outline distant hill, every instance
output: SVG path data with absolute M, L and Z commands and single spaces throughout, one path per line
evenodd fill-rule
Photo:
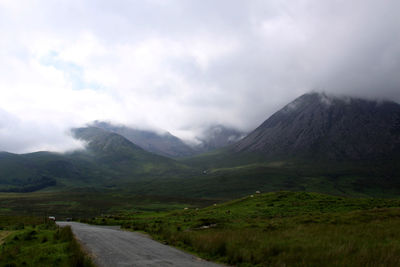
M 103 129 L 107 131 L 117 133 L 147 151 L 160 155 L 172 158 L 177 158 L 188 157 L 228 146 L 243 138 L 246 134 L 235 129 L 226 127 L 222 125 L 214 125 L 207 128 L 196 137 L 199 144 L 191 146 L 187 144 L 177 137 L 168 132 L 160 133 L 153 131 L 136 129 L 122 125 L 118 125 L 107 122 L 96 121 L 88 125 Z
M 40 190 L 51 186 L 61 189 L 83 187 L 108 188 L 118 187 L 123 188 L 125 184 L 137 180 L 143 180 L 164 177 L 171 178 L 186 174 L 190 169 L 184 165 L 171 159 L 148 152 L 139 147 L 120 135 L 95 127 L 73 129 L 73 133 L 76 138 L 83 140 L 88 143 L 86 149 L 63 154 L 62 153 L 40 152 L 25 154 L 15 154 L 4 152 L 0 152 L 0 192 L 30 192 Z
M 301 96 L 274 114 L 246 137 L 232 147 L 232 152 L 257 152 L 271 159 L 296 157 L 301 158 L 311 158 L 341 160 L 391 159 L 395 156 L 400 155 L 400 105 L 396 103 L 387 101 L 378 102 L 354 98 L 340 98 L 317 93 L 310 93 Z
M 0 153 L 0 192 L 29 192 L 39 190 L 51 186 L 55 186 L 60 180 L 65 179 L 65 180 L 76 179 L 78 185 L 86 181 L 91 172 L 86 168 L 80 168 L 80 164 L 75 165 L 73 160 L 62 154 L 46 152 L 38 152 L 20 155 L 4 152 Z M 84 164 L 88 166 L 90 164 Z
M 76 157 L 88 157 L 95 161 L 99 166 L 107 166 L 108 168 L 120 173 L 120 175 L 131 178 L 140 175 L 154 175 L 165 174 L 174 170 L 184 168 L 182 164 L 175 161 L 169 158 L 151 153 L 134 144 L 124 137 L 116 133 L 107 131 L 97 127 L 84 127 L 82 128 L 77 128 L 72 130 L 75 138 L 83 140 L 87 142 L 87 147 L 86 151 L 77 152 L 73 155 Z
M 232 198 L 259 191 L 265 192 L 285 190 L 322 192 L 333 195 L 395 197 L 400 195 L 400 159 L 399 155 L 400 133 L 400 109 L 398 104 L 391 102 L 377 102 L 353 98 L 341 98 L 312 93 L 303 95 L 274 114 L 249 135 L 235 143 L 207 153 L 179 161 L 149 152 L 115 131 L 93 126 L 73 129 L 74 137 L 86 142 L 86 149 L 64 154 L 45 152 L 39 152 L 19 155 L 5 152 L 0 153 L 0 192 L 29 192 L 43 189 L 60 190 L 105 190 L 109 189 L 115 192 L 127 192 L 131 194 L 204 198 Z M 221 140 L 230 140 L 229 136 L 235 136 L 228 132 Z
M 75 138 L 83 140 L 87 142 L 87 149 L 95 154 L 93 156 L 100 156 L 117 154 L 121 155 L 129 155 L 144 152 L 144 150 L 139 147 L 120 135 L 107 131 L 97 127 L 85 127 L 79 128 L 72 129 L 73 134 Z
M 147 151 L 160 155 L 174 158 L 190 156 L 196 154 L 196 152 L 193 148 L 186 144 L 179 138 L 167 132 L 161 134 L 153 131 L 147 130 L 142 130 L 136 129 L 121 125 L 116 125 L 106 122 L 96 121 L 90 125 L 109 131 L 116 133 L 124 137 L 133 143 L 137 145 Z
M 196 148 L 199 152 L 206 152 L 221 148 L 226 147 L 244 138 L 246 134 L 244 132 L 231 128 L 226 127 L 222 125 L 214 125 L 205 129 L 199 137 L 196 138 L 201 142 Z

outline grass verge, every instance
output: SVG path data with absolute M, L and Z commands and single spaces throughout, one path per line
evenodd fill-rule
M 11 217 L 2 216 L 0 219 L 0 225 L 2 229 L 0 233 L 7 233 L 7 237 L 3 241 L 5 242 L 0 245 L 0 266 L 84 266 L 94 266 L 89 258 L 83 252 L 79 244 L 74 237 L 70 227 L 65 227 L 61 228 L 50 221 L 43 223 L 43 219 L 38 217 L 19 217 L 9 216 Z

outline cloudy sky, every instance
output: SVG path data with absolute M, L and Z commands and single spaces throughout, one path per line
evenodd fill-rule
M 0 0 L 0 150 L 20 153 L 41 150 L 65 151 L 80 145 L 68 135 L 68 129 L 95 120 L 108 120 L 144 128 L 164 129 L 189 140 L 201 129 L 211 124 L 222 124 L 244 130 L 251 130 L 282 106 L 303 93 L 313 90 L 372 98 L 387 98 L 400 102 L 400 1 L 396 0 L 313 0 L 286 1 L 230 0 L 114 0 Z

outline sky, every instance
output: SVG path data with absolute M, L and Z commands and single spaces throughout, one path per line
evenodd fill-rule
M 333 94 L 400 101 L 400 0 L 330 0 L 326 1 L 312 0 L 240 0 L 129 0 L 0 0 L 0 151 L 23 153 L 41 150 L 66 151 L 81 147 L 81 143 L 71 137 L 69 130 L 95 120 L 105 120 L 145 129 L 166 130 L 186 140 L 191 140 L 203 129 L 215 123 L 247 131 L 251 131 L 284 105 L 306 92 L 321 91 Z

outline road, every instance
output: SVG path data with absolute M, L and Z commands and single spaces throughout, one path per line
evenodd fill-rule
M 192 255 L 183 252 L 177 249 L 160 243 L 151 239 L 144 234 L 119 230 L 114 228 L 90 225 L 74 222 L 56 222 L 60 226 L 70 225 L 75 236 L 93 257 L 95 264 L 102 267 L 127 266 L 169 266 L 186 267 L 221 266 L 214 263 L 202 260 Z

